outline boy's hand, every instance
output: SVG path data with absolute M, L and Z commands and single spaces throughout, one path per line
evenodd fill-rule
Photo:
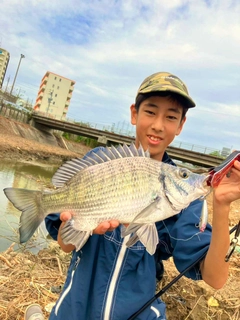
M 63 211 L 60 215 L 60 220 L 63 222 L 65 222 L 71 219 L 74 214 L 72 211 Z
M 239 161 L 235 161 L 233 166 L 230 171 L 222 180 L 219 185 L 214 191 L 214 195 L 215 201 L 222 204 L 223 205 L 230 205 L 230 203 L 236 200 L 240 199 L 240 163 Z
M 112 231 L 119 226 L 119 221 L 117 220 L 109 220 L 111 221 L 106 221 L 101 223 L 93 230 L 93 234 L 98 234 L 100 235 L 104 234 L 109 231 Z M 69 211 L 63 211 L 60 215 L 60 219 L 62 222 L 66 222 L 67 220 L 71 219 L 74 214 L 73 212 Z
M 111 221 L 106 221 L 101 223 L 93 230 L 93 234 L 100 234 L 98 235 L 104 234 L 109 231 L 112 231 L 119 226 L 119 221 L 117 220 L 109 220 Z

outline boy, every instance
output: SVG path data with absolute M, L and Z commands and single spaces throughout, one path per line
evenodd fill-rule
M 46 225 L 51 236 L 58 241 L 63 250 L 67 252 L 74 251 L 63 291 L 50 315 L 50 320 L 60 319 L 83 320 L 126 320 L 154 296 L 156 284 L 156 265 L 161 266 L 161 261 L 173 256 L 176 267 L 181 272 L 205 253 L 205 259 L 185 275 L 195 280 L 202 279 L 214 288 L 221 288 L 227 280 L 229 264 L 223 260 L 229 247 L 229 234 L 228 221 L 231 202 L 240 198 L 240 163 L 235 161 L 230 177 L 225 177 L 213 192 L 213 221 L 212 228 L 208 225 L 205 231 L 199 235 L 196 226 L 199 222 L 203 202 L 197 200 L 177 215 L 156 223 L 159 237 L 159 242 L 155 256 L 149 255 L 142 244 L 138 241 L 132 248 L 127 248 L 124 241 L 121 237 L 121 225 L 116 221 L 107 221 L 99 225 L 80 252 L 76 252 L 73 245 L 65 245 L 62 241 L 59 230 L 71 216 L 71 212 L 64 212 L 60 215 L 49 215 L 46 219 Z M 145 150 L 149 150 L 151 158 L 171 164 L 175 163 L 167 156 L 166 149 L 173 140 L 175 136 L 180 134 L 186 120 L 186 111 L 196 105 L 189 95 L 185 84 L 177 77 L 165 72 L 160 72 L 150 76 L 143 81 L 137 93 L 135 104 L 130 107 L 131 113 L 131 123 L 136 126 L 136 146 L 142 145 Z M 166 319 L 164 302 L 158 299 L 142 312 L 136 319 Z

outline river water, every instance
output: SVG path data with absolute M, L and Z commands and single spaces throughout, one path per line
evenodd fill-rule
M 30 241 L 24 245 L 19 245 L 19 238 L 18 229 L 20 213 L 8 200 L 2 190 L 7 187 L 22 188 L 36 190 L 40 190 L 44 189 L 44 186 L 49 186 L 52 177 L 57 168 L 51 165 L 43 165 L 24 163 L 15 164 L 1 161 L 0 166 L 0 237 L 0 252 L 5 250 L 14 242 L 16 243 L 14 247 L 15 250 L 21 250 L 25 248 L 35 253 L 40 249 L 47 246 L 47 231 L 43 222 L 38 230 Z

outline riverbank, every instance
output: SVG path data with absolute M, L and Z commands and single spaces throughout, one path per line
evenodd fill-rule
M 65 145 L 69 148 L 68 149 L 60 147 L 60 146 L 47 143 L 38 142 L 37 137 L 41 135 L 41 132 L 33 128 L 29 125 L 21 123 L 18 123 L 14 120 L 8 119 L 0 116 L 0 159 L 3 159 L 11 161 L 36 161 L 46 163 L 61 163 L 72 158 L 81 157 L 91 149 L 83 144 L 66 141 Z M 29 133 L 31 129 L 34 130 L 34 135 Z M 21 130 L 16 130 L 16 123 L 20 129 Z M 22 137 L 24 136 L 29 136 L 29 139 Z M 38 140 L 43 141 L 43 138 Z M 20 135 L 21 132 L 23 136 Z
M 84 145 L 77 144 L 76 148 L 77 152 L 74 152 L 70 150 L 64 149 L 60 147 L 44 144 L 32 140 L 28 140 L 18 136 L 11 134 L 6 134 L 0 133 L 0 158 L 12 161 L 33 161 L 54 163 L 63 162 L 70 159 L 78 157 L 82 157 L 90 148 Z

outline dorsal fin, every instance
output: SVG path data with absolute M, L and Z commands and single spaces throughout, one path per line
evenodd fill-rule
M 80 171 L 88 167 L 100 164 L 105 162 L 110 161 L 121 158 L 130 157 L 149 157 L 149 152 L 144 150 L 141 146 L 137 149 L 134 143 L 131 143 L 130 147 L 125 144 L 117 146 L 118 147 L 113 146 L 104 148 L 102 147 L 94 149 L 89 152 L 82 158 L 77 158 L 66 162 L 57 170 L 52 179 L 52 183 L 57 187 L 61 187 L 74 176 Z

